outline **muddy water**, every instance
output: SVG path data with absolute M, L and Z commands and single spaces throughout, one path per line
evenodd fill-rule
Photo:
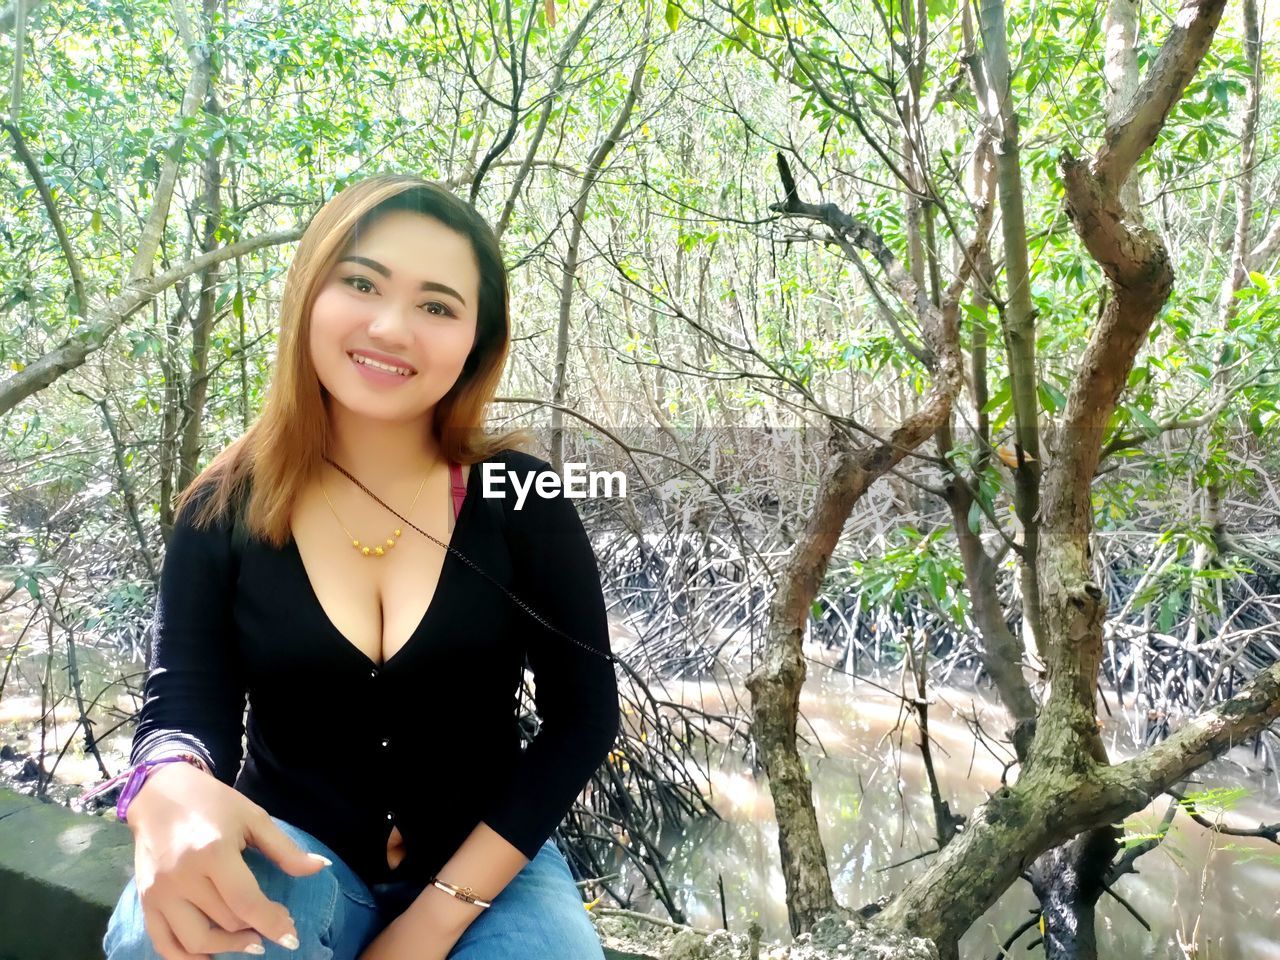
M 894 892 L 924 869 L 931 858 L 902 863 L 935 847 L 932 809 L 915 723 L 902 717 L 897 697 L 866 682 L 811 664 L 802 699 L 801 733 L 811 741 L 803 750 L 814 786 L 817 813 L 837 898 L 854 907 Z M 1280 960 L 1280 847 L 1262 840 L 1219 836 L 1179 812 L 1164 844 L 1138 861 L 1139 873 L 1122 878 L 1116 889 L 1153 928 L 1149 934 L 1117 900 L 1105 895 L 1098 911 L 1101 956 L 1123 958 L 1194 957 L 1199 960 Z M 712 751 L 711 800 L 725 822 L 707 820 L 665 839 L 669 854 L 668 881 L 695 926 L 721 927 L 721 905 L 716 878 L 722 878 L 729 929 L 740 933 L 757 917 L 771 939 L 789 937 L 773 809 L 766 778 L 740 759 Z M 942 796 L 955 812 L 970 812 L 1001 784 L 1002 761 L 977 743 L 972 732 L 975 720 L 994 736 L 1005 727 L 1003 715 L 984 692 L 954 686 L 934 689 L 929 725 Z M 1251 826 L 1280 820 L 1275 780 L 1253 771 L 1261 764 L 1244 750 L 1203 769 L 1194 788 L 1237 787 L 1247 791 L 1223 818 L 1230 825 Z M 999 945 L 1030 916 L 1036 902 L 1027 884 L 1020 882 L 972 926 L 961 945 L 962 958 L 997 957 Z M 733 710 L 735 695 L 750 703 L 739 673 L 715 681 L 667 683 L 669 697 L 715 711 Z M 1166 796 L 1125 822 L 1127 835 L 1155 832 L 1169 800 Z M 1108 750 L 1117 761 L 1135 753 L 1121 722 L 1106 727 Z M 1010 953 L 1026 957 L 1026 947 L 1038 934 L 1027 933 Z M 897 690 L 897 673 L 877 675 L 878 683 Z M 636 882 L 634 869 L 624 873 L 623 889 Z M 645 900 L 640 907 L 662 913 L 662 907 Z
M 7 680 L 0 694 L 0 743 L 33 757 L 43 754 L 45 772 L 53 771 L 55 777 L 47 792 L 58 800 L 80 793 L 80 787 L 117 773 L 127 763 L 133 731 L 132 717 L 141 705 L 140 696 L 130 695 L 129 687 L 140 692 L 146 671 L 140 660 L 124 662 L 93 649 L 77 645 L 76 657 L 86 715 L 90 718 L 106 774 L 92 754 L 86 752 L 78 720 L 80 709 L 69 682 L 65 645 L 55 648 L 52 665 L 42 642 L 24 643 L 23 655 L 9 664 Z M 7 762 L 2 765 L 6 779 L 13 777 L 22 764 Z M 4 659 L 0 657 L 0 673 L 4 672 Z

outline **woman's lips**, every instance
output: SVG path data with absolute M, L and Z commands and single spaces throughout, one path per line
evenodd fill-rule
M 407 376 L 398 373 L 394 373 L 377 368 L 371 365 L 357 361 L 354 356 L 349 355 L 350 362 L 364 378 L 373 383 L 383 385 L 395 385 L 405 383 L 416 374 L 411 374 Z

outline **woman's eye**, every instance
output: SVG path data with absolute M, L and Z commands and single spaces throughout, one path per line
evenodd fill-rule
M 362 276 L 354 276 L 343 278 L 343 282 L 359 292 L 364 293 L 372 292 L 374 288 L 372 283 L 366 278 Z M 429 312 L 433 312 L 431 308 L 440 308 L 436 315 L 443 316 L 454 316 L 453 311 L 446 305 L 438 301 L 432 301 L 422 305 Z M 364 289 L 359 285 L 365 285 L 369 289 Z

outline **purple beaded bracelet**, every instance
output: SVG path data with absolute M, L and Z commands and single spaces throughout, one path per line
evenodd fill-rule
M 118 822 L 126 823 L 126 816 L 129 805 L 136 796 L 146 779 L 157 766 L 166 763 L 179 761 L 188 762 L 202 770 L 207 770 L 203 762 L 193 755 L 184 753 L 141 762 L 85 793 L 79 799 L 83 801 L 105 791 L 122 779 L 127 777 L 125 785 L 118 799 L 116 809 Z

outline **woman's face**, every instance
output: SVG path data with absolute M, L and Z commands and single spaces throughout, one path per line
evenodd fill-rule
M 420 419 L 454 386 L 473 345 L 477 331 L 479 268 L 468 239 L 433 218 L 409 211 L 392 211 L 378 217 L 370 228 L 361 234 L 322 282 L 311 312 L 309 346 L 317 376 L 334 401 L 357 414 L 380 420 Z M 411 373 L 388 372 L 353 359 L 353 355 L 381 361 Z

